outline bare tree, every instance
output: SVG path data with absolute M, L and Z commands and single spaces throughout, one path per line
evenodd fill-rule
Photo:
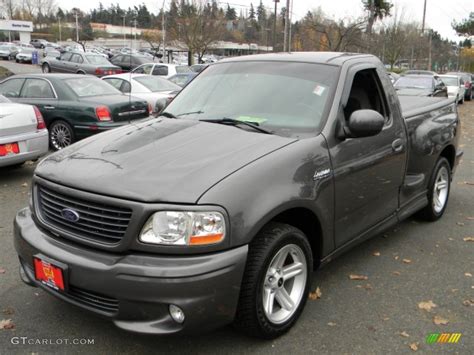
M 361 44 L 361 40 L 362 30 L 365 26 L 366 22 L 364 19 L 358 19 L 354 21 L 350 20 L 346 22 L 342 20 L 338 22 L 330 20 L 326 20 L 321 23 L 316 23 L 313 27 L 314 31 L 322 35 L 321 41 L 323 49 L 331 51 L 347 51 L 351 47 L 359 47 Z
M 198 56 L 200 62 L 204 55 L 211 45 L 222 38 L 225 30 L 225 19 L 221 16 L 213 14 L 209 11 L 204 0 L 184 0 L 180 2 L 178 14 L 175 24 L 169 31 L 173 39 L 179 39 L 185 43 L 190 53 L 191 62 L 195 52 Z

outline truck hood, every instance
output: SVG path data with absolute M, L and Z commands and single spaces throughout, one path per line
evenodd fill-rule
M 293 143 L 296 139 L 264 134 L 236 127 L 185 119 L 171 119 L 159 118 L 145 120 L 85 139 L 44 159 L 38 166 L 35 172 L 38 176 L 63 185 L 95 193 L 138 201 L 153 202 L 196 203 L 201 195 L 216 183 L 253 161 L 286 145 Z

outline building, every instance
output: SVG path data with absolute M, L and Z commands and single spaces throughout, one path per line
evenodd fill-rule
M 31 21 L 9 20 L 0 20 L 0 32 L 8 33 L 7 34 L 10 41 L 17 40 L 19 39 L 20 42 L 29 43 L 31 39 L 31 32 L 33 32 L 33 24 Z

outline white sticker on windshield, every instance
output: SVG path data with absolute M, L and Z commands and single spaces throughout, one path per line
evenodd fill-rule
M 317 85 L 313 91 L 313 93 L 319 96 L 321 96 L 324 92 L 326 88 L 324 86 L 318 85 Z

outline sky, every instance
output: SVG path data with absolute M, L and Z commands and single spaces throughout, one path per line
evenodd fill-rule
M 458 21 L 468 17 L 470 12 L 474 12 L 474 0 L 427 0 L 426 26 L 435 30 L 443 36 L 456 41 L 460 39 L 452 29 L 451 24 L 453 20 Z M 293 0 L 293 21 L 297 20 L 304 16 L 308 11 L 319 7 L 330 17 L 337 19 L 363 16 L 364 14 L 360 0 Z M 399 14 L 403 12 L 405 20 L 422 21 L 423 9 L 424 0 L 391 0 Z M 133 6 L 141 3 L 145 3 L 150 11 L 154 12 L 158 12 L 164 2 L 161 0 L 100 0 L 106 7 L 113 3 L 117 3 L 123 7 Z M 255 7 L 259 4 L 260 0 L 233 0 L 225 1 L 217 0 L 224 8 L 228 3 L 237 9 L 238 15 L 241 9 L 244 11 L 249 8 L 251 1 Z M 80 8 L 83 10 L 88 10 L 97 6 L 99 1 L 95 0 L 82 0 Z M 71 8 L 75 6 L 68 0 L 57 0 L 58 5 L 65 8 Z M 274 9 L 274 4 L 273 0 L 262 0 L 264 5 L 269 9 Z M 286 6 L 286 0 L 280 0 L 278 7 Z M 165 7 L 169 6 L 170 0 L 165 0 Z

